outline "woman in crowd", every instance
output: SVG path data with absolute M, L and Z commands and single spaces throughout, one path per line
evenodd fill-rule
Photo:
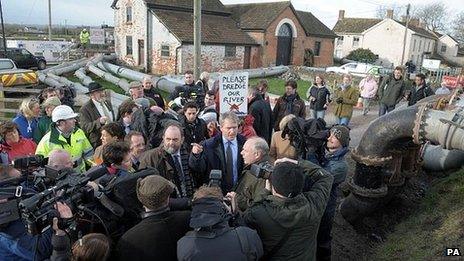
M 371 102 L 374 98 L 377 92 L 378 87 L 377 82 L 371 73 L 369 73 L 359 84 L 360 93 L 363 100 L 363 115 L 367 115 L 369 111 L 369 107 Z
M 4 140 L 1 146 L 2 156 L 2 164 L 7 164 L 11 163 L 14 159 L 25 156 L 34 155 L 37 146 L 32 140 L 21 137 L 19 133 L 17 124 L 10 121 L 6 121 L 0 125 L 0 134 Z M 7 158 L 3 156 L 7 156 L 8 160 Z
M 20 111 L 12 121 L 18 125 L 19 131 L 22 137 L 29 139 L 33 139 L 33 134 L 38 124 L 38 118 L 40 114 L 40 107 L 39 100 L 35 98 L 30 99 L 24 99 L 19 108 Z
M 282 158 L 286 158 L 297 159 L 298 157 L 296 150 L 291 144 L 288 135 L 282 138 L 282 132 L 290 120 L 296 118 L 296 115 L 290 114 L 283 117 L 279 124 L 280 131 L 275 132 L 272 136 L 270 147 L 270 154 L 269 152 L 272 164 L 276 160 Z
M 307 98 L 310 103 L 310 111 L 313 119 L 319 118 L 324 119 L 326 110 L 330 102 L 331 102 L 330 97 L 330 92 L 326 86 L 324 78 L 320 75 L 315 75 L 313 86 L 308 89 L 307 94 Z
M 348 126 L 353 113 L 353 106 L 355 106 L 359 97 L 358 89 L 351 86 L 352 80 L 352 76 L 349 74 L 345 74 L 343 77 L 343 81 L 339 88 L 335 91 L 336 103 L 335 112 L 334 112 L 336 119 L 336 123 L 343 125 Z
M 203 88 L 204 93 L 208 92 L 209 90 L 208 82 L 210 78 L 210 74 L 207 72 L 205 71 L 200 74 L 200 78 L 195 84 Z
M 95 150 L 94 155 L 94 160 L 95 164 L 100 165 L 103 161 L 102 155 L 103 149 L 103 147 L 108 144 L 117 141 L 121 141 L 124 139 L 125 133 L 123 128 L 119 123 L 115 122 L 111 122 L 109 123 L 104 125 L 101 130 L 101 137 L 102 145 L 98 146 Z

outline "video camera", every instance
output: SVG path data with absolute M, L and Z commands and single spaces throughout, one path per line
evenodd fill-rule
M 43 167 L 48 163 L 48 158 L 45 158 L 41 155 L 33 155 L 31 156 L 23 157 L 13 160 L 13 167 L 18 170 L 22 172 Z
M 106 167 L 97 167 L 82 175 L 71 170 L 59 180 L 57 180 L 55 185 L 29 198 L 22 200 L 18 206 L 22 217 L 25 221 L 28 233 L 33 235 L 41 233 L 50 226 L 53 218 L 58 216 L 58 213 L 55 207 L 56 202 L 60 201 L 66 203 L 69 207 L 74 206 L 76 210 L 80 205 L 93 201 L 93 188 L 88 186 L 87 183 L 92 180 L 103 175 L 107 172 Z
M 252 164 L 249 172 L 257 178 L 265 179 L 269 179 L 272 173 L 274 168 L 272 164 L 268 162 L 263 162 L 256 164 Z
M 214 169 L 210 171 L 209 177 L 209 181 L 208 186 L 211 187 L 215 186 L 220 188 L 221 187 L 222 175 L 222 171 L 220 170 Z

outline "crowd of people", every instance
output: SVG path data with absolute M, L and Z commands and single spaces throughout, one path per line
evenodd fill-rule
M 76 112 L 66 96 L 53 89 L 46 88 L 39 99 L 24 99 L 15 118 L 0 125 L 2 167 L 0 174 L 2 179 L 12 178 L 21 174 L 10 165 L 18 158 L 33 155 L 41 155 L 48 159 L 48 165 L 58 169 L 71 168 L 76 172 L 83 173 L 93 166 L 104 165 L 109 173 L 88 184 L 100 198 L 103 194 L 111 198 L 107 188 L 135 173 L 148 170 L 152 174 L 139 179 L 134 190 L 143 210 L 136 221 L 119 224 L 121 232 L 118 237 L 97 233 L 76 236 L 67 234 L 60 225 L 59 219 L 73 219 L 73 209 L 66 204 L 58 202 L 56 207 L 60 217 L 54 219 L 50 229 L 37 236 L 28 235 L 20 219 L 0 226 L 0 256 L 6 260 L 114 260 L 203 260 L 210 258 L 225 260 L 331 260 L 331 233 L 339 185 L 345 180 L 348 168 L 344 158 L 348 151 L 350 137 L 348 125 L 359 96 L 364 100 L 364 114 L 368 114 L 370 102 L 378 95 L 381 115 L 393 110 L 398 102 L 405 97 L 411 105 L 431 94 L 423 75 L 417 74 L 413 91 L 406 93 L 401 68 L 396 68 L 394 74 L 378 85 L 372 75 L 363 79 L 358 88 L 352 86 L 352 75 L 344 75 L 340 86 L 332 95 L 322 75 L 317 75 L 307 93 L 312 119 L 323 119 L 329 105 L 334 101 L 334 112 L 338 124 L 324 130 L 322 155 L 302 158 L 288 128 L 307 118 L 305 102 L 297 93 L 297 82 L 290 80 L 285 83 L 285 93 L 277 99 L 273 110 L 270 105 L 267 82 L 263 80 L 248 89 L 248 116 L 240 118 L 233 112 L 219 113 L 219 95 L 217 82 L 209 85 L 209 73 L 204 73 L 196 83 L 191 71 L 185 72 L 185 85 L 175 87 L 167 102 L 148 77 L 141 82 L 130 82 L 129 98 L 115 111 L 106 96 L 103 87 L 94 81 L 88 87 L 89 100 Z M 219 170 L 222 174 L 219 184 L 211 185 L 210 173 Z

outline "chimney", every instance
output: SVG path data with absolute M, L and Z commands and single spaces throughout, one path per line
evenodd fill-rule
M 340 20 L 344 19 L 345 11 L 346 10 L 339 10 L 339 13 L 338 20 Z
M 386 18 L 393 19 L 393 9 L 387 9 L 386 12 Z
M 417 18 L 411 18 L 409 22 L 409 25 L 412 26 L 416 27 L 420 27 L 420 20 Z

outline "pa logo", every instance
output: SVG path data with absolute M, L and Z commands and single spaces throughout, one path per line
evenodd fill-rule
M 460 252 L 459 248 L 446 248 L 446 256 L 461 256 L 461 250 Z

